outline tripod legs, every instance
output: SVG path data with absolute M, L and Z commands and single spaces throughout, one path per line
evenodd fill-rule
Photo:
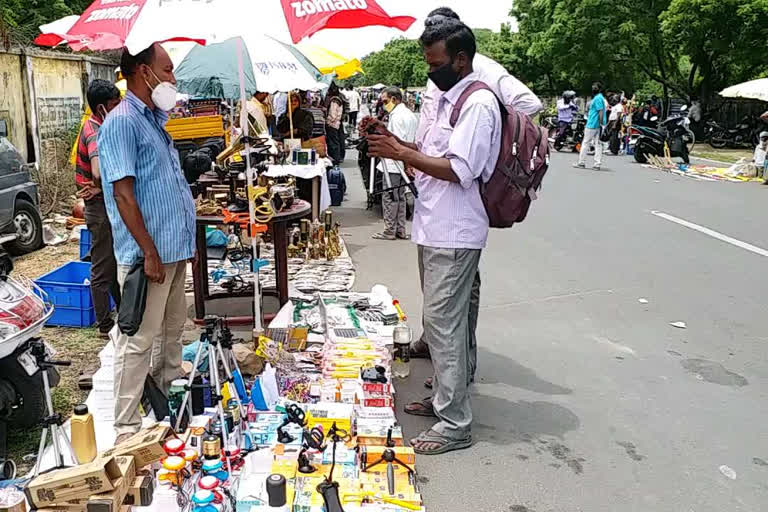
M 54 457 L 54 468 L 58 468 L 65 467 L 64 454 L 60 442 L 64 444 L 74 462 L 74 453 L 70 442 L 66 434 L 61 427 L 61 421 L 60 416 L 56 415 L 52 403 L 50 385 L 47 370 L 41 369 L 47 413 L 48 415 L 45 420 L 45 426 L 42 430 L 37 459 L 34 469 L 33 474 L 36 478 L 40 472 L 42 461 L 45 451 L 47 436 L 50 431 Z

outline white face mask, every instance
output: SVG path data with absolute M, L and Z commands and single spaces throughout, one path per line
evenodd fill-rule
M 156 107 L 164 111 L 169 111 L 175 107 L 176 103 L 177 90 L 175 85 L 174 85 L 169 82 L 160 81 L 156 74 L 150 69 L 154 77 L 159 81 L 158 85 L 152 90 L 151 97 L 152 101 Z

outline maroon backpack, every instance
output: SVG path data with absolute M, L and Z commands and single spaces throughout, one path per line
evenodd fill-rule
M 505 106 L 499 101 L 502 116 L 502 135 L 501 148 L 498 161 L 491 177 L 487 183 L 480 182 L 480 193 L 492 228 L 507 228 L 525 220 L 532 201 L 536 199 L 536 191 L 540 189 L 544 177 L 549 167 L 549 147 L 547 130 L 534 124 L 528 115 Z M 476 91 L 483 90 L 493 91 L 483 82 L 475 81 L 470 84 L 460 97 L 451 115 L 450 122 L 452 128 L 457 123 L 463 106 L 469 97 Z

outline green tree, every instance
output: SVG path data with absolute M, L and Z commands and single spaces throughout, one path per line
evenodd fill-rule
M 369 55 L 362 60 L 362 64 L 365 74 L 361 80 L 362 85 L 373 85 L 380 82 L 389 85 L 397 85 L 403 87 L 416 87 L 423 86 L 427 80 L 427 66 L 424 60 L 421 45 L 417 40 L 399 38 L 387 43 L 382 50 Z
M 700 93 L 703 98 L 712 98 L 717 91 L 729 85 L 761 76 L 768 71 L 766 59 L 760 50 L 764 48 L 768 39 L 768 0 L 672 0 L 668 8 L 660 17 L 662 34 L 689 59 L 690 64 L 685 86 L 688 91 Z
M 39 33 L 39 26 L 56 20 L 65 16 L 82 13 L 94 0 L 0 0 L 0 38 L 7 46 L 11 44 L 20 44 L 25 45 L 30 44 Z

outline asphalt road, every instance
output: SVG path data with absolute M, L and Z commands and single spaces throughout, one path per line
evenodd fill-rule
M 481 262 L 483 283 L 480 315 L 478 383 L 472 388 L 475 444 L 470 450 L 432 457 L 419 457 L 417 465 L 428 510 L 441 512 L 648 511 L 700 512 L 765 510 L 768 506 L 768 390 L 766 291 L 768 186 L 703 182 L 640 167 L 628 157 L 605 157 L 603 172 L 573 169 L 574 155 L 555 154 L 542 192 L 527 221 L 514 229 L 493 231 Z M 349 195 L 340 211 L 345 235 L 358 268 L 357 289 L 364 290 L 377 283 L 388 284 L 418 327 L 421 304 L 415 246 L 409 242 L 375 241 L 369 236 L 383 227 L 376 214 L 364 210 L 364 192 L 352 153 L 346 167 Z M 421 383 L 430 371 L 426 362 L 416 362 L 410 378 L 398 384 L 398 409 L 408 436 L 414 437 L 431 422 L 401 414 L 404 402 L 429 395 Z M 651 213 L 659 212 L 733 238 L 730 243 Z M 673 328 L 671 322 L 685 322 L 687 329 Z

